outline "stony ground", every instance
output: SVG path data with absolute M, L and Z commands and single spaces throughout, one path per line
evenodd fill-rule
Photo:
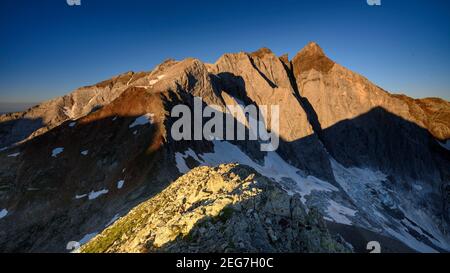
M 142 203 L 82 247 L 82 252 L 350 252 L 351 250 L 341 238 L 335 238 L 330 235 L 320 214 L 314 208 L 307 212 L 298 195 L 290 196 L 277 184 L 246 166 L 234 164 L 225 164 L 214 167 L 198 167 L 178 179 L 158 195 Z

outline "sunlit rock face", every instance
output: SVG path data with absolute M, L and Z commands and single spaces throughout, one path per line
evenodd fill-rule
M 24 112 L 0 115 L 0 250 L 7 252 L 66 252 L 68 242 L 86 243 L 97 234 L 108 234 L 107 245 L 97 239 L 86 247 L 86 251 L 198 251 L 200 245 L 209 251 L 303 251 L 308 252 L 365 251 L 364 239 L 382 241 L 385 251 L 415 251 L 430 252 L 450 250 L 448 230 L 449 226 L 450 159 L 448 146 L 450 119 L 450 103 L 437 98 L 417 99 L 391 94 L 359 75 L 331 61 L 317 44 L 311 42 L 291 60 L 286 55 L 279 57 L 266 48 L 250 53 L 245 52 L 225 54 L 212 65 L 193 58 L 178 61 L 167 60 L 149 72 L 129 72 L 38 105 Z M 276 133 L 280 140 L 278 149 L 269 152 L 261 151 L 259 141 L 188 140 L 176 141 L 170 133 L 176 118 L 170 115 L 175 106 L 182 104 L 192 110 L 196 98 L 201 98 L 202 107 L 210 106 L 222 112 L 229 106 L 278 106 L 280 120 Z M 130 228 L 112 224 L 125 214 L 123 223 L 134 225 L 132 213 L 149 203 L 158 213 L 141 212 L 146 220 L 139 222 L 134 234 Z M 299 218 L 284 219 L 286 210 L 297 211 Z M 217 244 L 209 241 L 219 231 L 226 231 Z M 233 207 L 231 217 L 219 221 L 222 213 L 229 215 L 228 205 Z M 265 129 L 271 130 L 272 115 L 268 114 Z M 180 211 L 183 201 L 191 207 L 193 211 Z M 171 185 L 178 185 L 185 193 L 177 195 Z M 269 217 L 269 206 L 278 206 L 273 217 Z M 261 224 L 247 230 L 249 219 Z M 253 214 L 247 204 L 253 204 L 259 209 Z M 175 219 L 185 224 L 175 228 Z M 191 180 L 199 189 L 190 189 Z M 116 231 L 126 234 L 118 239 Z M 325 245 L 316 245 L 314 237 Z M 259 179 L 248 179 L 251 173 Z M 239 238 L 227 237 L 239 233 Z M 247 184 L 256 192 L 249 192 Z
M 82 252 L 232 252 L 350 252 L 351 248 L 339 237 L 331 236 L 321 215 L 315 209 L 307 212 L 298 195 L 291 196 L 276 183 L 247 166 L 234 164 L 226 164 L 215 167 L 198 167 L 178 179 L 158 195 L 142 203 L 82 247 Z
M 444 100 L 436 98 L 419 99 L 415 100 L 403 95 L 393 95 L 372 83 L 368 79 L 341 66 L 330 60 L 316 43 L 310 43 L 293 58 L 292 63 L 293 71 L 301 96 L 308 100 L 315 112 L 322 128 L 325 129 L 341 121 L 362 115 L 377 107 L 381 107 L 390 112 L 427 130 L 437 138 L 443 140 L 450 138 L 450 103 Z

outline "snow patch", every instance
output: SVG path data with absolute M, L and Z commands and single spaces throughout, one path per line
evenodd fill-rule
M 52 157 L 56 157 L 65 150 L 63 149 L 65 148 L 59 147 L 52 150 Z
M 121 189 L 123 186 L 125 181 L 123 180 L 119 180 L 117 183 L 117 189 Z
M 134 128 L 132 127 L 148 124 L 152 124 L 153 122 L 153 118 L 154 114 L 150 113 L 148 113 L 146 114 L 141 116 L 135 119 L 135 120 L 130 126 L 129 124 L 129 128 Z
M 210 166 L 214 166 L 225 163 L 237 163 L 249 166 L 253 168 L 262 175 L 271 178 L 280 183 L 289 194 L 299 193 L 304 203 L 306 202 L 305 197 L 315 191 L 338 191 L 338 189 L 329 183 L 321 180 L 313 176 L 302 175 L 300 170 L 289 164 L 285 161 L 275 152 L 267 152 L 262 165 L 252 160 L 248 155 L 243 152 L 236 146 L 226 141 L 222 141 L 214 140 L 214 152 L 201 154 L 201 161 L 192 149 L 188 149 L 184 154 L 178 153 L 175 154 L 176 166 L 181 173 L 185 173 L 190 170 L 185 163 L 185 159 L 190 155 L 202 165 Z M 294 185 L 287 185 L 286 181 L 287 179 L 292 181 Z
M 128 81 L 127 80 L 126 86 L 129 86 L 130 82 L 133 80 L 134 74 L 133 74 Z
M 326 213 L 327 213 L 329 217 L 331 217 L 333 221 L 339 223 L 347 225 L 351 225 L 353 223 L 345 216 L 355 216 L 357 211 L 346 207 L 332 200 L 329 200 L 329 205 L 327 208 Z
M 203 161 L 198 158 L 196 153 L 190 148 L 187 150 L 182 154 L 177 152 L 175 155 L 176 165 L 180 173 L 186 173 L 190 171 L 192 169 L 188 167 L 185 161 L 185 159 L 189 157 L 190 156 L 196 160 L 196 161 L 200 162 Z
M 83 236 L 79 241 L 80 245 L 86 244 L 88 242 L 95 237 L 98 233 L 99 232 L 93 232 L 95 233 L 90 233 Z
M 20 152 L 16 152 L 18 153 L 9 154 L 8 157 L 16 157 L 20 155 Z
M 63 112 L 69 119 L 73 119 L 75 116 L 73 107 L 74 109 L 74 106 L 71 107 L 71 108 L 67 106 L 66 106 L 63 108 Z
M 70 122 L 68 126 L 70 127 L 74 127 L 76 124 L 76 122 L 71 122 L 71 124 Z
M 332 167 L 336 180 L 361 213 L 357 215 L 352 219 L 355 224 L 368 229 L 375 230 L 384 235 L 395 238 L 419 252 L 433 252 L 436 250 L 426 242 L 425 238 L 433 244 L 447 250 L 449 249 L 449 242 L 439 229 L 435 222 L 426 211 L 426 208 L 420 207 L 415 200 L 419 200 L 424 197 L 425 189 L 415 181 L 408 182 L 417 190 L 402 194 L 399 194 L 398 189 L 394 190 L 395 184 L 390 184 L 385 174 L 379 171 L 363 168 L 354 167 L 346 168 L 332 158 L 330 158 Z M 408 228 L 416 232 L 424 238 L 421 238 L 411 233 Z M 413 220 L 414 225 L 408 222 L 404 222 L 406 218 Z M 397 212 L 397 216 L 393 216 L 391 212 Z M 401 219 L 398 215 L 404 215 L 405 218 Z
M 91 200 L 95 199 L 104 194 L 108 193 L 108 191 L 107 189 L 103 189 L 99 191 L 91 191 L 91 192 L 87 194 L 83 194 L 77 195 L 76 194 L 75 199 L 81 199 L 87 197 L 88 197 L 89 200 Z
M 88 199 L 91 200 L 95 199 L 104 194 L 108 193 L 108 190 L 107 189 L 103 189 L 99 191 L 91 191 L 88 196 Z
M 0 212 L 0 219 L 4 218 L 8 213 L 8 210 L 6 209 L 2 209 Z
M 87 150 L 85 150 L 80 153 L 85 156 L 88 155 L 89 151 Z
M 82 194 L 81 195 L 77 195 L 76 194 L 75 199 L 81 199 L 87 196 L 87 194 Z

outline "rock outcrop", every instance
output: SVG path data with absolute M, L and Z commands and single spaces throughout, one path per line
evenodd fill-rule
M 290 196 L 275 182 L 259 174 L 251 168 L 235 164 L 227 164 L 214 167 L 198 167 L 178 179 L 157 195 L 133 209 L 82 247 L 81 252 L 249 252 L 350 252 L 351 248 L 340 238 L 335 238 L 331 236 L 321 215 L 314 209 L 307 210 L 300 200 L 299 195 Z

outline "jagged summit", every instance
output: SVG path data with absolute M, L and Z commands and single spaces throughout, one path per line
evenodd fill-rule
M 311 42 L 301 50 L 296 55 L 292 60 L 294 75 L 297 77 L 302 73 L 313 69 L 320 72 L 327 73 L 331 70 L 335 63 L 327 57 L 321 48 L 316 42 Z
M 311 55 L 320 56 L 326 56 L 322 48 L 315 42 L 310 42 L 301 50 L 300 50 L 298 54 L 313 56 Z

